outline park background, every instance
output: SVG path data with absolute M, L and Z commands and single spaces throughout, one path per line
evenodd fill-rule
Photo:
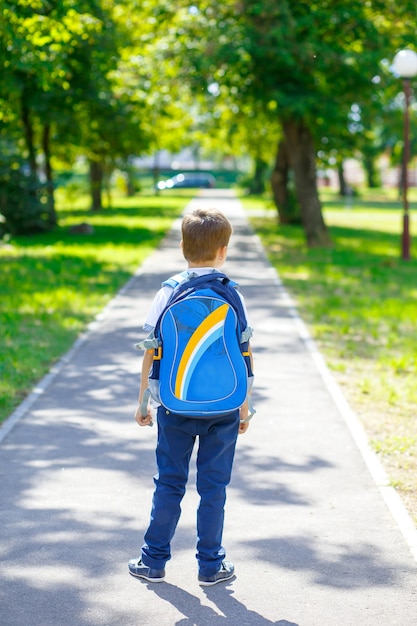
M 219 187 L 235 187 L 269 256 L 357 415 L 413 518 L 417 521 L 417 263 L 412 245 L 410 259 L 402 259 L 401 240 L 405 183 L 403 167 L 406 138 L 410 145 L 409 179 L 412 235 L 417 235 L 413 214 L 416 198 L 417 117 L 412 90 L 409 133 L 404 136 L 404 85 L 391 63 L 399 49 L 416 50 L 416 2 L 267 1 L 177 2 L 89 0 L 3 0 L 0 91 L 0 316 L 2 333 L 0 396 L 0 416 L 4 421 L 161 240 L 196 190 L 172 188 L 159 192 L 155 184 L 183 170 L 212 172 Z

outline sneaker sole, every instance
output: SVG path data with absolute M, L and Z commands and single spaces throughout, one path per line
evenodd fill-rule
M 165 581 L 165 577 L 161 578 L 152 578 L 142 574 L 136 574 L 132 572 L 129 570 L 130 575 L 136 578 L 142 579 L 147 581 L 148 582 L 160 583 Z
M 219 583 L 228 581 L 235 577 L 234 573 L 229 576 L 220 578 L 214 581 L 203 581 L 199 580 L 198 583 L 201 586 L 211 586 L 215 585 Z

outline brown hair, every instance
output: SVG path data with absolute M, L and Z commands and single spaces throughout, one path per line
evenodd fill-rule
M 219 248 L 228 245 L 232 231 L 232 227 L 229 221 L 224 214 L 215 209 L 197 209 L 185 215 L 182 222 L 182 239 L 183 253 L 186 260 L 199 263 L 213 260 Z

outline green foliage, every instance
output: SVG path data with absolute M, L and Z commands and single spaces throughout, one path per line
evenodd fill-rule
M 219 121 L 223 126 L 223 136 L 236 149 L 238 145 L 248 147 L 252 156 L 269 156 L 277 141 L 280 121 L 291 119 L 303 120 L 313 134 L 322 157 L 334 165 L 359 148 L 364 151 L 371 142 L 380 152 L 388 146 L 373 140 L 372 131 L 384 119 L 384 128 L 392 130 L 394 117 L 389 112 L 401 86 L 390 71 L 391 60 L 398 48 L 412 45 L 417 11 L 415 3 L 410 0 L 366 3 L 356 0 L 347 4 L 341 0 L 309 2 L 303 1 L 248 0 L 215 2 L 208 0 L 190 8 L 188 2 L 179 2 L 165 39 L 167 56 L 173 65 L 175 57 L 182 60 L 175 77 L 188 85 L 202 106 L 215 111 L 213 122 Z M 207 92 L 214 84 L 215 90 Z
M 50 222 L 50 214 L 48 208 L 47 188 L 32 176 L 25 175 L 22 168 L 12 168 L 9 163 L 0 161 L 0 238 L 7 234 L 12 235 L 33 234 L 49 230 L 52 226 Z
M 4 70 L 0 82 L 0 138 L 8 142 L 12 139 L 21 156 L 26 159 L 35 178 L 43 160 L 46 175 L 51 174 L 52 162 L 47 151 L 70 164 L 81 154 L 111 169 L 116 159 L 127 160 L 131 155 L 140 153 L 147 145 L 142 123 L 144 104 L 138 93 L 138 89 L 126 84 L 126 72 L 121 59 L 123 51 L 131 45 L 135 27 L 129 17 L 130 10 L 136 3 L 126 0 L 115 5 L 104 0 L 82 0 L 74 4 L 72 0 L 60 2 L 39 2 L 34 5 L 24 0 L 13 2 L 6 0 L 3 15 L 3 30 L 5 47 Z M 48 143 L 43 139 L 48 128 Z M 43 151 L 43 159 L 38 158 Z
M 336 165 L 359 149 L 365 157 L 370 177 L 373 172 L 373 161 L 382 150 L 389 150 L 397 162 L 401 156 L 401 87 L 390 71 L 390 62 L 397 48 L 413 42 L 416 5 L 412 0 L 366 2 L 354 0 L 348 5 L 341 0 L 294 1 L 256 0 L 204 0 L 194 5 L 187 1 L 125 0 L 116 3 L 105 0 L 33 0 L 4 0 L 1 30 L 0 61 L 4 70 L 0 78 L 0 140 L 11 141 L 36 176 L 47 163 L 42 137 L 48 128 L 51 171 L 58 159 L 71 166 L 81 156 L 100 164 L 109 177 L 115 165 L 128 168 L 133 156 L 169 149 L 175 152 L 185 145 L 200 146 L 203 152 L 229 158 L 250 156 L 254 161 L 271 163 L 281 134 L 281 123 L 289 119 L 301 120 L 314 136 L 322 163 Z

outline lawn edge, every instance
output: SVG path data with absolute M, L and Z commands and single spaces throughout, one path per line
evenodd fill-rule
M 349 431 L 364 461 L 366 466 L 382 497 L 387 507 L 399 528 L 416 562 L 417 562 L 417 528 L 402 499 L 390 482 L 387 474 L 380 460 L 371 447 L 364 427 L 350 405 L 341 388 L 327 365 L 324 357 L 320 351 L 307 326 L 300 316 L 295 303 L 280 277 L 278 272 L 271 263 L 274 278 L 280 291 L 280 294 L 287 306 L 286 310 L 295 323 L 299 335 L 307 351 L 310 355 L 318 371 L 329 394 L 333 400 Z M 255 234 L 258 246 L 266 258 L 266 253 L 259 236 Z
M 108 311 L 115 306 L 116 300 L 129 290 L 130 286 L 138 276 L 146 271 L 147 263 L 152 254 L 149 254 L 143 261 L 127 281 L 113 296 L 100 312 L 95 315 L 71 346 L 39 381 L 32 389 L 26 397 L 0 425 L 0 445 L 13 429 L 40 397 L 49 387 L 55 378 L 71 360 L 88 339 L 96 330 Z M 165 238 L 169 232 L 169 229 L 158 245 L 162 245 Z

